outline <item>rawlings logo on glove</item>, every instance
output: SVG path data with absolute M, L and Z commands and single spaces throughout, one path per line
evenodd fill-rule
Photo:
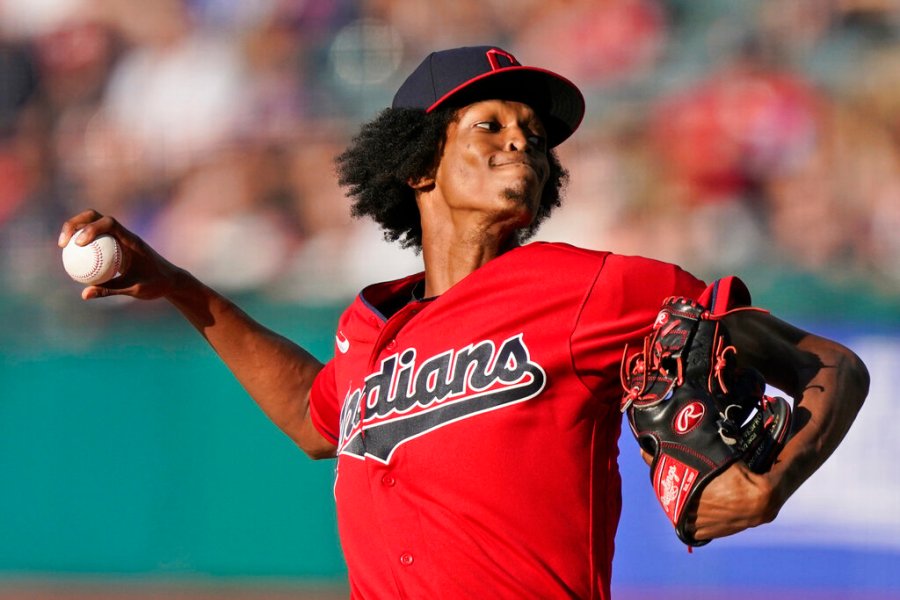
M 681 540 L 690 546 L 701 546 L 710 540 L 696 540 L 687 530 L 686 507 L 696 501 L 705 485 L 735 461 L 744 460 L 752 471 L 761 473 L 769 469 L 785 441 L 790 429 L 791 407 L 785 399 L 765 396 L 765 381 L 756 370 L 738 368 L 735 363 L 736 351 L 720 318 L 731 312 L 733 303 L 749 304 L 749 294 L 738 278 L 730 277 L 711 285 L 698 302 L 684 297 L 672 297 L 665 301 L 641 350 L 631 355 L 625 347 L 620 375 L 624 391 L 621 407 L 641 448 L 652 456 L 651 479 L 657 497 Z

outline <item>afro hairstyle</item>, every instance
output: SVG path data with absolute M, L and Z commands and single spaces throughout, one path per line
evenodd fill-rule
M 352 202 L 351 212 L 354 217 L 370 217 L 382 227 L 386 240 L 419 250 L 422 246 L 422 232 L 419 213 L 414 191 L 409 182 L 433 175 L 440 160 L 448 127 L 456 118 L 457 110 L 452 108 L 441 109 L 428 113 L 419 109 L 387 108 L 362 126 L 345 151 L 336 158 L 338 181 Z M 554 150 L 547 151 L 549 174 L 535 218 L 530 225 L 519 232 L 519 241 L 525 241 L 534 235 L 540 225 L 560 203 L 561 194 L 568 179 L 568 172 L 562 167 Z

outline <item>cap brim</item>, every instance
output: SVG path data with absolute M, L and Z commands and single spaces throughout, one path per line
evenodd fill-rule
M 581 123 L 585 110 L 584 98 L 577 86 L 565 78 L 548 70 L 524 66 L 514 66 L 488 72 L 467 81 L 442 96 L 426 110 L 430 112 L 438 108 L 463 106 L 483 100 L 498 99 L 522 102 L 532 107 L 541 119 L 547 131 L 548 147 L 555 147 L 571 136 Z

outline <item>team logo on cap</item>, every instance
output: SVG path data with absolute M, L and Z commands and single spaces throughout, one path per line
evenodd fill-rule
M 519 63 L 513 55 L 505 51 L 498 48 L 491 48 L 485 53 L 493 71 L 512 66 L 519 66 Z M 500 65 L 499 57 L 503 57 L 510 63 L 506 65 Z

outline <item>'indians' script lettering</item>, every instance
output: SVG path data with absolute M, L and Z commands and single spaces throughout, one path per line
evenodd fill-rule
M 378 371 L 366 376 L 363 387 L 349 391 L 342 404 L 340 452 L 358 457 L 370 456 L 387 464 L 394 450 L 405 442 L 450 423 L 532 398 L 542 391 L 547 380 L 543 367 L 531 361 L 522 333 L 503 341 L 498 348 L 492 341 L 484 341 L 456 350 L 450 350 L 420 361 L 414 347 L 384 358 Z

